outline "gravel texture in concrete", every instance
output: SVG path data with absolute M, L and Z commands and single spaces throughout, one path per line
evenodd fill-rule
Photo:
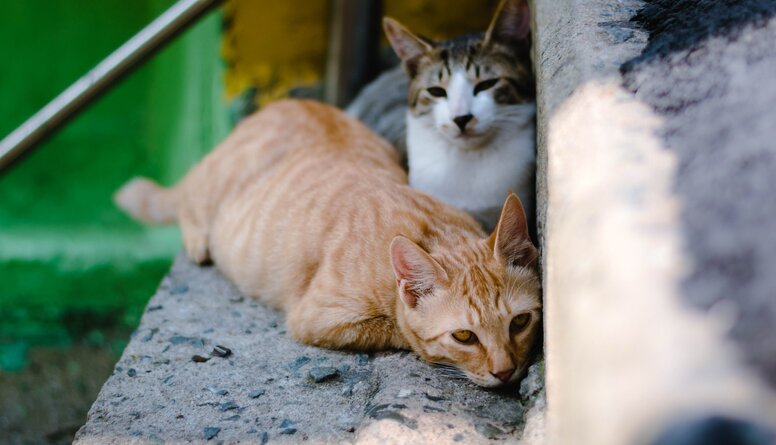
M 450 379 L 408 351 L 374 353 L 338 352 L 301 345 L 286 337 L 282 314 L 244 297 L 213 267 L 197 267 L 181 255 L 149 304 L 140 325 L 90 411 L 87 423 L 77 433 L 75 444 L 250 443 L 339 443 L 380 444 L 429 443 L 442 444 L 519 443 L 542 443 L 544 403 L 540 363 L 533 366 L 521 387 L 498 392 L 487 391 L 466 381 Z
M 648 0 L 633 20 L 649 32 L 649 42 L 642 54 L 623 65 L 625 84 L 642 101 L 652 106 L 665 119 L 661 131 L 665 144 L 679 160 L 674 192 L 681 203 L 681 229 L 686 252 L 690 258 L 691 272 L 683 282 L 682 298 L 695 307 L 716 312 L 729 320 L 729 334 L 771 387 L 776 387 L 776 201 L 776 30 L 776 0 Z

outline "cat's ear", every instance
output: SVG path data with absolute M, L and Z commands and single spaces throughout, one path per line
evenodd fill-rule
M 397 55 L 403 62 L 410 76 L 414 76 L 414 70 L 417 63 L 418 57 L 432 50 L 433 46 L 430 42 L 414 34 L 397 21 L 389 17 L 383 17 L 383 23 L 384 31 L 392 47 Z
M 406 305 L 410 308 L 415 308 L 419 300 L 433 291 L 435 287 L 447 283 L 448 275 L 438 262 L 419 246 L 404 236 L 396 236 L 392 241 L 390 247 L 391 261 L 396 278 L 400 296 Z
M 538 257 L 538 252 L 530 238 L 525 212 L 519 198 L 514 193 L 510 193 L 504 204 L 498 224 L 495 230 L 488 240 L 490 246 L 496 258 L 509 266 L 518 267 L 532 267 Z
M 484 40 L 486 45 L 491 42 L 500 42 L 512 46 L 519 44 L 527 39 L 530 35 L 530 11 L 526 0 L 502 0 L 494 16 L 488 29 Z

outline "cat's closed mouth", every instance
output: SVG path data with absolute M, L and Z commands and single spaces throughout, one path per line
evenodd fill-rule
M 474 139 L 482 137 L 484 135 L 479 134 L 469 131 L 465 131 L 457 134 L 455 137 L 459 139 Z
M 469 131 L 463 133 L 459 133 L 452 137 L 452 140 L 459 149 L 463 151 L 477 151 L 489 148 L 489 142 L 492 138 L 492 134 L 487 132 L 481 133 L 476 133 Z

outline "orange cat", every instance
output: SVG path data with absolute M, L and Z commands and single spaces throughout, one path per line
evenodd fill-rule
M 520 379 L 540 329 L 541 306 L 539 281 L 535 266 L 537 252 L 528 235 L 524 212 L 518 198 L 512 193 L 507 199 L 496 231 L 488 239 L 472 217 L 408 186 L 406 173 L 400 168 L 395 150 L 363 125 L 334 108 L 312 101 L 281 101 L 244 120 L 224 142 L 186 175 L 173 189 L 163 189 L 147 179 L 133 179 L 116 194 L 117 204 L 139 220 L 158 223 L 179 222 L 186 251 L 193 260 L 201 263 L 211 258 L 244 294 L 286 311 L 288 333 L 299 342 L 325 347 L 365 350 L 411 348 L 427 361 L 454 366 L 478 385 L 492 387 Z

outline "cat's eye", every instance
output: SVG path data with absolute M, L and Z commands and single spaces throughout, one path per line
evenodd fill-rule
M 460 343 L 465 344 L 473 344 L 478 342 L 478 338 L 472 331 L 468 330 L 459 330 L 452 333 L 453 338 Z
M 510 324 L 510 334 L 513 335 L 518 333 L 524 330 L 528 325 L 531 319 L 531 315 L 528 313 L 522 313 L 513 318 Z
M 431 87 L 427 89 L 427 90 L 430 95 L 434 97 L 445 97 L 447 96 L 446 91 L 444 88 L 438 87 Z
M 476 95 L 480 92 L 487 90 L 491 88 L 497 84 L 499 80 L 498 78 L 492 78 L 494 79 L 490 79 L 483 81 L 480 82 L 475 85 L 474 92 L 473 94 Z

